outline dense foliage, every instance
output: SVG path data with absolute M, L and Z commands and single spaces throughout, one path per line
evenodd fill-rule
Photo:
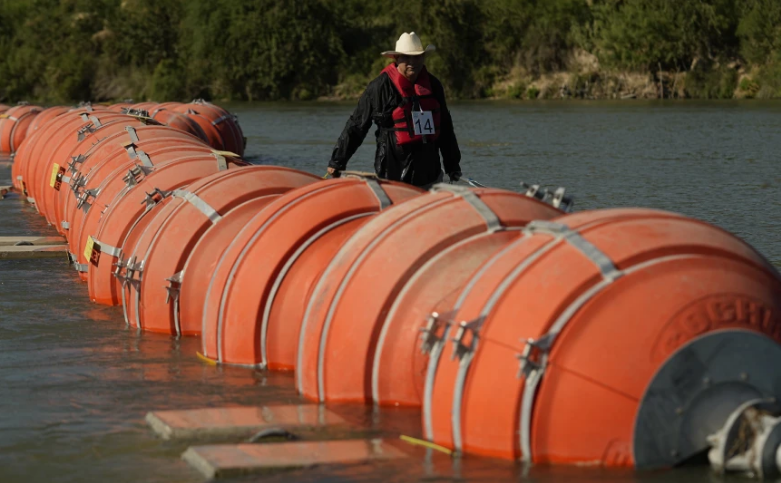
M 414 30 L 440 50 L 428 60 L 431 70 L 443 80 L 451 96 L 474 97 L 503 94 L 512 97 L 534 97 L 540 92 L 534 81 L 552 73 L 572 73 L 566 87 L 592 89 L 601 85 L 605 96 L 610 90 L 608 79 L 623 72 L 647 76 L 649 83 L 690 97 L 731 97 L 737 93 L 747 96 L 774 97 L 781 94 L 781 0 L 431 0 L 425 1 L 323 0 L 0 0 L 0 103 L 23 99 L 57 101 L 123 99 L 183 99 L 195 97 L 244 100 L 309 99 L 321 96 L 355 96 L 386 62 L 378 52 L 392 47 L 400 32 Z M 594 60 L 589 68 L 572 61 L 585 55 Z

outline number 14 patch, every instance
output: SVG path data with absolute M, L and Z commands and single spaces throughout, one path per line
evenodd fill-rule
M 433 117 L 431 111 L 416 111 L 412 110 L 412 117 L 415 135 L 433 135 L 435 132 Z

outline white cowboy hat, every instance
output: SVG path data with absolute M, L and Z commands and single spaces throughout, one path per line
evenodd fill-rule
M 406 33 L 405 31 L 399 38 L 396 43 L 395 50 L 382 52 L 381 56 L 392 57 L 400 55 L 419 55 L 436 50 L 435 46 L 430 44 L 424 49 L 421 41 L 418 35 L 414 32 Z

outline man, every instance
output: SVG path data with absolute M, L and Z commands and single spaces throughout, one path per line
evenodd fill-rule
M 451 116 L 446 105 L 443 87 L 439 80 L 427 72 L 424 64 L 426 53 L 436 49 L 432 44 L 424 49 L 420 39 L 415 32 L 401 34 L 394 51 L 384 51 L 381 55 L 395 59 L 368 86 L 338 140 L 328 166 L 328 173 L 334 175 L 345 169 L 348 161 L 362 143 L 373 122 L 377 125 L 376 138 L 375 171 L 379 177 L 392 180 L 398 180 L 425 188 L 444 179 L 440 161 L 440 152 L 445 171 L 452 182 L 461 178 L 460 163 L 461 156 L 455 135 Z

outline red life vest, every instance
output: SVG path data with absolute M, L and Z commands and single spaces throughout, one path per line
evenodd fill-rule
M 440 135 L 440 105 L 433 94 L 429 76 L 424 66 L 417 78 L 417 82 L 413 84 L 406 78 L 399 73 L 395 64 L 389 64 L 382 72 L 386 73 L 402 98 L 401 104 L 393 111 L 392 116 L 394 127 L 389 129 L 395 132 L 397 144 L 402 145 L 413 143 L 434 142 Z M 434 124 L 434 135 L 415 135 L 412 115 L 413 109 L 421 111 L 431 111 Z

